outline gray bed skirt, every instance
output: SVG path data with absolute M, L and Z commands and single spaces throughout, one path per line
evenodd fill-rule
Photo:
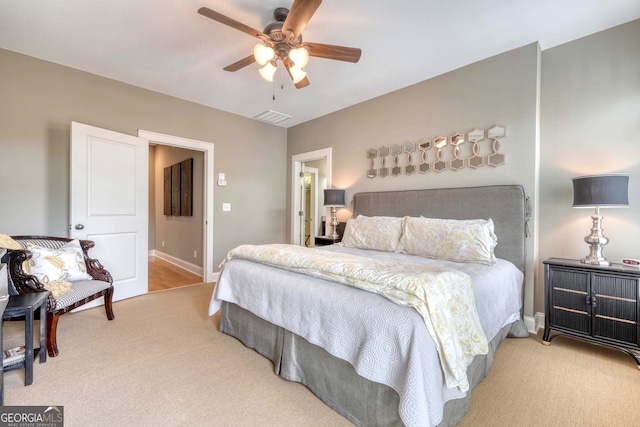
M 388 386 L 368 380 L 358 375 L 351 364 L 333 356 L 320 347 L 310 343 L 303 338 L 289 331 L 268 322 L 232 303 L 223 302 L 220 323 L 220 331 L 238 339 L 246 346 L 253 349 L 273 362 L 275 373 L 285 379 L 302 383 L 330 407 L 358 426 L 403 426 L 398 414 L 399 400 L 398 394 Z M 519 320 L 503 328 L 490 343 L 488 354 L 476 356 L 467 370 L 470 385 L 470 389 L 464 398 L 452 400 L 446 403 L 444 410 L 444 417 L 440 426 L 454 426 L 469 411 L 472 389 L 484 378 L 491 367 L 497 347 L 508 336 L 521 337 L 529 335 L 523 322 Z

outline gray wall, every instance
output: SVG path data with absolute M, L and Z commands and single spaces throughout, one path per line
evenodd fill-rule
M 68 235 L 69 211 L 69 156 L 70 122 L 75 121 L 136 136 L 139 129 L 214 143 L 214 171 L 227 173 L 228 187 L 215 187 L 214 200 L 214 263 L 215 269 L 228 250 L 241 243 L 283 242 L 285 237 L 285 216 L 286 129 L 238 116 L 6 50 L 0 50 L 0 179 L 3 183 L 0 219 L 3 234 L 33 234 Z M 232 212 L 222 212 L 222 202 L 232 203 Z
M 640 160 L 640 19 L 624 25 L 544 51 L 542 55 L 542 98 L 540 193 L 540 238 L 539 257 L 541 261 L 550 257 L 582 258 L 590 253 L 584 239 L 590 232 L 592 210 L 571 208 L 573 197 L 571 178 L 578 176 L 605 173 L 626 173 L 630 174 L 628 209 L 602 209 L 604 234 L 611 240 L 602 253 L 611 261 L 619 262 L 622 257 L 640 258 Z M 544 297 L 542 286 L 538 286 L 536 305 L 542 312 Z
M 522 184 L 535 203 L 536 181 L 536 168 L 538 129 L 539 49 L 536 43 L 479 62 L 406 88 L 399 90 L 291 128 L 288 132 L 288 156 L 328 147 L 333 147 L 332 186 L 347 189 L 347 200 L 356 192 L 404 189 L 435 188 L 499 184 Z M 438 136 L 449 136 L 456 132 L 466 132 L 474 128 L 486 129 L 496 124 L 506 125 L 507 134 L 502 143 L 502 150 L 506 155 L 506 164 L 495 168 L 486 166 L 475 170 L 469 169 L 429 173 L 370 179 L 365 176 L 369 165 L 365 152 L 371 148 L 416 142 L 423 138 L 432 139 Z M 528 240 L 528 252 L 525 315 L 533 316 L 534 276 L 534 238 Z M 339 220 L 344 221 L 352 214 L 347 207 L 338 211 Z

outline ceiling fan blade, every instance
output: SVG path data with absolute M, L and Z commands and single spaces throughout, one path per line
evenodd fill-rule
M 305 87 L 309 86 L 310 83 L 307 77 L 305 76 L 302 80 L 297 83 L 293 83 L 297 89 L 301 89 Z M 288 73 L 292 80 L 294 79 L 294 78 L 290 70 L 290 66 L 294 65 L 290 61 L 285 61 L 283 62 L 286 69 Z
M 306 42 L 301 45 L 309 47 L 309 55 L 311 56 L 329 59 L 338 60 L 356 63 L 359 61 L 361 54 L 361 50 L 362 49 L 316 43 L 308 43 Z
M 255 62 L 255 58 L 253 54 L 252 54 L 238 61 L 223 68 L 223 70 L 233 72 L 250 65 Z
M 297 39 L 315 12 L 321 4 L 322 0 L 295 0 L 283 24 L 282 29 L 283 34 L 287 35 L 289 31 L 293 33 L 292 39 Z
M 235 20 L 210 9 L 206 7 L 201 7 L 198 11 L 200 14 L 211 19 L 241 31 L 254 37 L 262 39 L 269 39 L 264 33 L 239 22 Z

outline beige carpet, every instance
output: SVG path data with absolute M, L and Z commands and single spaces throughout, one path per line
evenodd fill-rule
M 5 373 L 5 405 L 64 405 L 66 426 L 349 426 L 349 422 L 326 406 L 302 385 L 283 380 L 274 374 L 272 363 L 232 338 L 217 331 L 218 318 L 205 315 L 213 285 L 206 284 L 155 293 L 115 303 L 116 320 L 108 322 L 101 307 L 62 316 L 58 328 L 60 356 L 35 365 L 33 385 L 25 387 L 23 370 Z M 460 426 L 635 426 L 640 424 L 640 373 L 631 359 L 622 353 L 564 338 L 555 339 L 550 347 L 541 345 L 539 336 L 528 339 L 507 339 L 499 349 L 491 373 L 473 392 L 471 412 L 461 421 Z M 5 323 L 5 348 L 20 344 L 23 324 L 19 322 Z

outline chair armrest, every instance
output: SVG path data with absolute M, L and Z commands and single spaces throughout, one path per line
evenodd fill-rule
M 88 273 L 96 280 L 107 282 L 113 285 L 113 280 L 111 275 L 102 265 L 97 259 L 89 258 L 88 253 L 89 249 L 95 247 L 95 242 L 88 240 L 80 240 L 80 244 L 83 250 L 84 254 L 84 258 Z
M 23 269 L 23 263 L 32 257 L 32 253 L 27 250 L 10 250 L 8 253 L 8 266 L 10 279 L 15 289 L 19 295 L 41 292 L 49 292 L 44 287 L 44 285 L 38 280 L 36 276 L 26 274 Z M 50 293 L 49 293 L 48 300 L 48 308 L 50 312 L 56 309 L 56 301 Z

